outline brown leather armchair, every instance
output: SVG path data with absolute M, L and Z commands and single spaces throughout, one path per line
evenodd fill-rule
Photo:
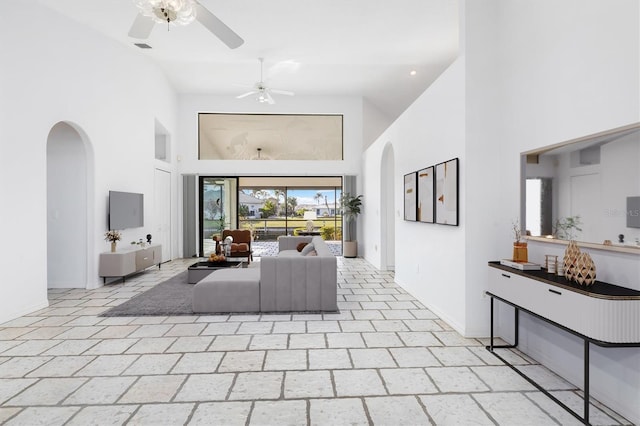
M 246 257 L 249 263 L 253 260 L 251 244 L 251 230 L 223 230 L 222 237 L 223 243 L 227 236 L 231 236 L 233 239 L 230 249 L 230 253 L 226 256 L 230 258 L 239 257 Z

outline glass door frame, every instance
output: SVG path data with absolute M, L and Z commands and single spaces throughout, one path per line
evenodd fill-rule
M 212 239 L 212 235 L 221 234 L 223 229 L 236 229 L 238 222 L 238 206 L 239 202 L 238 198 L 238 177 L 232 176 L 199 176 L 198 183 L 198 230 L 199 252 L 200 257 L 204 257 L 206 253 L 212 251 L 212 247 L 216 247 Z M 205 222 L 218 219 L 205 220 L 204 214 L 206 202 L 204 198 L 204 188 L 206 184 L 205 180 L 217 180 L 222 181 L 221 188 L 220 207 L 224 220 L 224 224 L 213 229 L 210 235 L 205 236 L 205 232 L 209 232 L 205 227 Z M 230 194 L 224 194 L 225 188 Z

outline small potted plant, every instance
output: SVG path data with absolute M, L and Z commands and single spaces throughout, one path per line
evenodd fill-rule
M 357 242 L 354 237 L 355 231 L 354 227 L 357 217 L 361 213 L 362 199 L 363 195 L 353 196 L 348 193 L 343 193 L 340 199 L 345 227 L 343 225 L 345 240 L 344 238 L 343 255 L 346 258 L 353 258 L 357 256 Z
M 120 231 L 114 230 L 110 230 L 105 233 L 105 241 L 109 241 L 111 244 L 111 252 L 115 252 L 116 250 L 117 241 L 121 240 L 121 235 Z
M 554 226 L 554 235 L 556 238 L 569 240 L 569 241 L 573 240 L 577 237 L 577 233 L 583 231 L 580 227 L 582 224 L 580 215 L 579 215 L 562 218 L 557 220 Z
M 513 261 L 516 262 L 524 263 L 528 262 L 528 253 L 527 242 L 522 241 L 522 230 L 519 222 L 516 218 L 516 220 L 512 222 L 512 228 L 514 235 L 515 240 L 513 244 Z

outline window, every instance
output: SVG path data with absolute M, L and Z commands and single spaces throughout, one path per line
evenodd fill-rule
M 235 178 L 213 177 L 200 177 L 200 238 L 203 255 L 208 255 L 214 248 L 213 236 L 221 234 L 223 229 L 250 229 L 256 241 L 276 241 L 280 235 L 296 235 L 302 232 L 310 232 L 321 236 L 326 240 L 342 241 L 342 219 L 340 212 L 339 200 L 342 193 L 342 177 L 241 177 Z
M 343 115 L 299 114 L 294 115 L 280 114 L 242 114 L 200 113 L 198 117 L 199 133 L 199 159 L 238 160 L 343 160 Z

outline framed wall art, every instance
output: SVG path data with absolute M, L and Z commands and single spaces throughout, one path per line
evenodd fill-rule
M 436 223 L 447 225 L 458 226 L 459 222 L 459 193 L 458 179 L 459 173 L 459 162 L 458 157 L 454 159 L 435 165 L 435 215 Z
M 417 221 L 427 223 L 434 223 L 434 199 L 435 201 L 434 192 L 434 167 L 430 166 L 417 172 L 417 186 L 418 184 L 417 193 Z
M 416 182 L 417 175 L 416 171 L 408 174 L 404 175 L 404 220 L 411 221 L 416 221 L 416 207 L 417 197 L 416 199 L 417 191 L 417 180 Z

